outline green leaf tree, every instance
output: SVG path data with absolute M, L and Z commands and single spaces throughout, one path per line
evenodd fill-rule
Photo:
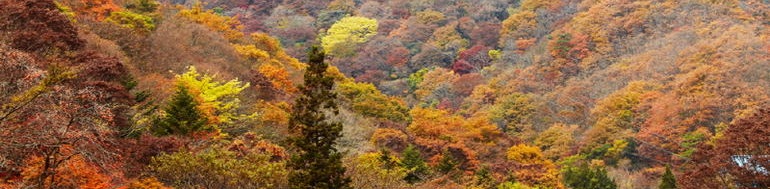
M 309 53 L 309 66 L 304 75 L 304 85 L 299 86 L 300 93 L 295 102 L 290 118 L 289 128 L 293 135 L 288 139 L 294 151 L 290 161 L 289 166 L 293 169 L 289 177 L 290 188 L 349 188 L 350 179 L 344 175 L 345 169 L 342 165 L 342 154 L 334 148 L 338 138 L 342 136 L 341 132 L 343 127 L 341 123 L 327 120 L 325 112 L 338 113 L 336 99 L 337 94 L 332 91 L 334 84 L 333 78 L 324 74 L 329 66 L 324 62 L 325 54 L 317 47 L 313 47 Z
M 672 172 L 669 166 L 666 166 L 666 169 L 664 175 L 662 176 L 662 180 L 659 186 L 659 189 L 677 189 L 675 177 Z
M 197 107 L 198 104 L 185 86 L 181 85 L 177 85 L 177 90 L 165 109 L 166 115 L 157 122 L 153 130 L 156 134 L 161 135 L 180 134 L 182 135 L 191 133 L 197 131 L 205 130 L 206 128 L 207 119 L 205 118 Z
M 564 176 L 564 180 L 567 186 L 574 189 L 614 189 L 618 187 L 611 178 L 607 175 L 607 171 L 602 167 L 596 167 L 592 168 L 587 165 L 583 164 L 577 167 L 569 167 L 565 169 Z

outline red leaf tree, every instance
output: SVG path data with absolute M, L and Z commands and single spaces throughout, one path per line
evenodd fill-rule
M 756 111 L 753 115 L 737 120 L 726 129 L 721 137 L 718 135 L 716 140 L 711 144 L 704 144 L 700 146 L 693 156 L 691 162 L 685 165 L 689 167 L 679 180 L 682 188 L 725 188 L 737 186 L 743 188 L 766 188 L 770 186 L 770 174 L 768 174 L 768 168 L 770 168 L 770 148 L 768 148 L 770 141 L 770 107 L 765 107 Z

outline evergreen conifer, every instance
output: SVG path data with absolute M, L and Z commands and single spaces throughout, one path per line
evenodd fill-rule
M 324 62 L 325 54 L 317 47 L 313 47 L 309 53 L 309 65 L 304 75 L 304 85 L 299 86 L 300 94 L 296 99 L 290 118 L 289 128 L 292 133 L 289 141 L 294 151 L 288 166 L 293 169 L 289 176 L 290 187 L 297 189 L 311 188 L 338 189 L 350 188 L 349 184 L 351 180 L 344 175 L 345 169 L 342 165 L 342 154 L 335 149 L 336 140 L 342 136 L 341 132 L 343 127 L 341 123 L 327 120 L 325 112 L 338 113 L 336 99 L 337 94 L 333 91 L 334 82 L 333 78 L 324 74 L 329 66 Z

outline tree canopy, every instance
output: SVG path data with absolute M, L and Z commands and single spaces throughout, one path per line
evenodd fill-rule
M 377 34 L 378 28 L 377 20 L 363 17 L 351 16 L 340 19 L 327 30 L 326 34 L 321 38 L 322 46 L 325 52 L 333 56 L 347 57 L 354 55 L 357 48 L 357 45 L 365 42 Z

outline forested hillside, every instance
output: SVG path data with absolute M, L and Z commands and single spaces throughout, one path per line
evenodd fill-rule
M 762 0 L 193 0 L 0 0 L 0 188 L 494 188 L 498 189 L 711 188 L 770 188 L 770 36 L 770 1 Z

